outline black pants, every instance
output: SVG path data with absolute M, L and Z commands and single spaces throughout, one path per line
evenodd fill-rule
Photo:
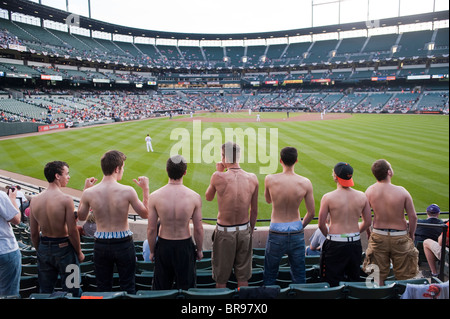
M 96 239 L 94 246 L 94 255 L 95 273 L 97 281 L 97 287 L 98 291 L 112 291 L 114 266 L 116 265 L 119 276 L 119 281 L 120 289 L 131 294 L 135 294 L 135 275 L 136 259 L 134 242 L 131 236 L 120 239 Z
M 152 290 L 182 289 L 187 290 L 187 289 L 196 287 L 196 261 L 195 246 L 191 238 L 183 240 L 167 240 L 159 237 L 156 244 L 155 251 L 155 263 L 154 276 Z
M 361 241 L 360 240 L 353 242 L 338 242 L 326 239 L 322 247 L 322 252 L 320 260 L 320 276 L 322 281 L 327 282 L 332 286 L 338 286 L 340 281 L 360 281 L 360 270 L 362 251 Z

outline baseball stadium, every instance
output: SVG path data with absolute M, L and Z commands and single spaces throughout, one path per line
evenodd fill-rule
M 137 23 L 141 16 L 121 21 L 121 8 L 113 1 L 107 14 L 107 2 L 92 0 L 7 0 L 0 2 L 0 186 L 1 196 L 0 243 L 10 234 L 14 252 L 20 254 L 18 289 L 13 293 L 3 293 L 3 281 L 12 276 L 3 258 L 12 253 L 0 247 L 0 299 L 177 299 L 182 301 L 196 299 L 305 299 L 448 299 L 449 122 L 449 7 L 447 1 L 361 0 L 315 0 L 274 3 L 252 1 L 235 8 L 236 16 L 222 29 L 215 30 L 206 23 L 219 12 L 195 0 L 189 6 L 205 15 L 199 32 L 187 26 L 199 19 L 186 12 L 183 18 L 169 13 L 177 8 L 147 8 L 143 1 L 131 1 L 154 15 L 166 15 L 167 27 Z M 87 232 L 83 198 L 104 181 L 103 158 L 113 149 L 126 155 L 118 183 L 138 196 L 140 206 L 148 196 L 140 181 L 147 178 L 150 197 L 171 182 L 168 159 L 181 154 L 187 167 L 181 183 L 201 198 L 202 247 L 195 248 L 203 254 L 193 264 L 194 285 L 180 286 L 184 278 L 172 279 L 170 288 L 158 289 L 159 258 L 163 259 L 164 230 L 168 221 L 155 209 L 155 218 L 139 213 L 134 204 L 124 211 L 133 248 L 133 290 L 124 290 L 123 274 L 115 264 L 109 289 L 101 289 L 94 252 L 105 240 Z M 408 230 L 382 226 L 389 239 L 404 231 L 416 256 L 405 255 L 401 258 L 415 264 L 414 275 L 404 277 L 393 258 L 382 283 L 376 284 L 378 273 L 364 271 L 364 262 L 373 246 L 366 231 L 357 234 L 361 251 L 356 281 L 346 275 L 336 284 L 329 284 L 324 273 L 325 252 L 306 253 L 318 231 L 325 242 L 334 240 L 322 232 L 324 220 L 318 218 L 325 196 L 341 187 L 335 165 L 342 162 L 352 166 L 351 189 L 367 195 L 371 208 L 371 231 L 376 231 L 377 214 L 367 189 L 378 183 L 371 165 L 382 158 L 388 162 L 391 181 L 411 197 L 411 205 L 402 204 L 401 218 Z M 267 176 L 280 176 L 287 170 L 280 151 L 294 147 L 299 154 L 292 171 L 312 184 L 308 199 L 302 195 L 298 209 L 301 224 L 313 210 L 315 216 L 301 229 L 304 278 L 298 282 L 290 252 L 281 254 L 274 284 L 265 284 L 276 197 L 268 202 Z M 62 222 L 65 233 L 76 225 L 83 259 L 68 277 L 56 272 L 52 290 L 44 289 L 43 258 L 36 246 L 54 240 L 38 215 L 39 197 L 52 190 L 43 168 L 52 161 L 62 161 L 70 171 L 70 181 L 58 189 L 71 199 L 76 217 Z M 233 228 L 219 223 L 224 220 L 218 186 L 211 201 L 208 195 L 216 175 L 229 174 L 233 167 L 249 173 L 258 184 L 246 209 L 250 234 L 249 277 L 244 280 L 236 263 L 223 287 L 218 287 L 218 240 L 213 240 L 219 230 Z M 223 144 L 234 141 L 241 149 L 237 168 L 223 164 Z M 194 243 L 199 227 L 193 215 L 188 227 Z M 270 12 L 275 5 L 294 12 L 284 18 L 278 11 Z M 237 207 L 245 190 L 241 189 L 230 200 Z M 181 302 L 175 313 L 196 312 Z M 252 23 L 249 17 L 260 14 L 264 28 Z M 79 293 L 68 292 L 68 278 L 73 280 Z M 13 223 L 9 206 L 20 212 Z M 365 224 L 363 212 L 353 224 Z M 178 198 L 172 204 L 184 205 L 187 199 Z M 151 231 L 156 219 L 161 233 Z M 432 253 L 427 239 L 438 245 Z M 411 240 L 409 229 L 415 229 L 417 235 Z M 252 309 L 268 315 L 265 307 Z M 292 185 L 287 184 L 281 193 L 288 193 Z M 74 245 L 70 236 L 62 244 Z M 92 203 L 89 215 L 97 216 Z M 90 177 L 97 185 L 88 185 Z M 103 219 L 99 213 L 97 228 Z M 431 234 L 426 239 L 417 234 Z M 228 24 L 236 24 L 238 32 Z

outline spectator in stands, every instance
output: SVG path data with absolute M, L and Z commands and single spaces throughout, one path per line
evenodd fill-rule
M 362 252 L 362 247 L 360 238 L 361 234 L 371 226 L 371 212 L 369 203 L 364 193 L 353 189 L 354 184 L 353 179 L 353 169 L 348 163 L 340 162 L 335 165 L 332 174 L 333 179 L 337 186 L 337 189 L 324 195 L 321 200 L 319 214 L 319 228 L 326 239 L 323 244 L 320 265 L 320 275 L 322 280 L 329 283 L 332 286 L 337 286 L 340 281 L 359 281 L 359 276 Z M 330 220 L 328 229 L 326 222 L 329 215 Z M 362 223 L 359 225 L 359 220 L 362 216 Z
M 78 264 L 84 260 L 84 255 L 81 249 L 80 238 L 76 223 L 76 217 L 74 213 L 74 203 L 72 197 L 62 192 L 61 188 L 68 184 L 70 177 L 68 164 L 62 161 L 54 161 L 46 164 L 44 170 L 44 174 L 49 184 L 46 190 L 34 197 L 30 205 L 30 218 L 29 216 L 31 238 L 33 245 L 37 251 L 38 261 L 38 280 L 41 293 L 53 293 L 59 274 L 63 290 L 71 293 L 75 296 L 80 296 L 81 292 L 80 285 L 81 278 L 73 279 L 78 280 L 78 285 L 74 284 L 71 288 L 66 287 L 66 279 L 73 273 L 65 271 L 68 265 Z
M 238 286 L 247 286 L 252 273 L 252 236 L 257 217 L 258 193 L 258 180 L 255 174 L 244 171 L 239 165 L 240 153 L 240 147 L 236 143 L 228 142 L 222 145 L 221 162 L 216 164 L 216 171 L 212 174 L 210 182 L 205 194 L 206 200 L 212 201 L 217 193 L 218 211 L 217 224 L 213 236 L 212 258 L 213 278 L 216 282 L 216 287 L 225 288 L 233 268 L 238 282 Z
M 81 221 L 86 220 L 90 208 L 94 212 L 97 228 L 95 235 L 94 252 L 95 274 L 99 291 L 111 291 L 114 266 L 116 264 L 119 275 L 120 289 L 131 294 L 135 294 L 135 277 L 136 259 L 133 238 L 128 223 L 128 213 L 130 205 L 139 216 L 146 219 L 148 215 L 147 209 L 149 190 L 149 180 L 145 175 L 133 180 L 143 191 L 143 201 L 140 201 L 134 187 L 122 185 L 118 182 L 123 178 L 125 155 L 121 152 L 114 149 L 105 153 L 101 159 L 101 166 L 104 177 L 101 182 L 95 186 L 97 180 L 93 177 L 86 179 L 78 210 L 78 216 Z
M 83 228 L 84 236 L 89 237 L 94 237 L 95 231 L 96 233 L 97 228 L 95 220 L 95 217 L 92 211 L 90 211 L 84 224 L 83 223 Z
M 442 242 L 443 237 L 442 232 L 437 241 L 435 241 L 429 238 L 425 240 L 423 244 L 424 250 L 425 255 L 431 272 L 431 276 L 437 277 L 439 274 L 437 271 L 436 260 L 441 260 Z M 449 221 L 447 221 L 446 247 L 449 247 Z
M 306 283 L 304 227 L 312 220 L 315 215 L 315 207 L 312 184 L 309 179 L 296 174 L 294 170 L 295 165 L 298 161 L 298 153 L 296 148 L 292 147 L 284 147 L 280 153 L 280 162 L 283 168 L 283 172 L 278 174 L 267 175 L 265 179 L 265 191 L 264 191 L 266 202 L 272 205 L 271 223 L 267 240 L 264 267 L 264 285 L 275 285 L 281 259 L 286 253 L 288 255 L 291 269 L 292 283 Z M 299 206 L 304 199 L 307 213 L 302 221 L 299 211 Z
M 8 190 L 8 194 L 2 191 L 0 193 L 0 236 L 1 240 L 0 251 L 0 296 L 8 296 L 19 295 L 20 286 L 21 264 L 21 255 L 18 244 L 10 224 L 17 225 L 20 223 L 21 217 L 20 211 L 16 203 L 16 190 Z
M 166 168 L 169 178 L 168 184 L 151 193 L 149 197 L 148 238 L 150 253 L 150 260 L 155 262 L 153 290 L 162 290 L 173 289 L 173 283 L 176 283 L 175 289 L 187 289 L 196 287 L 196 274 L 195 270 L 196 260 L 201 260 L 203 256 L 202 250 L 203 244 L 202 203 L 200 195 L 183 185 L 183 177 L 186 173 L 187 166 L 186 161 L 181 155 L 175 155 L 167 160 Z M 193 224 L 195 245 L 191 237 L 190 229 L 191 219 Z M 157 233 L 158 218 L 160 222 L 159 236 Z
M 429 238 L 435 241 L 437 241 L 440 234 L 441 234 L 441 230 L 438 228 L 425 227 L 421 227 L 421 224 L 442 224 L 445 222 L 439 219 L 440 211 L 439 205 L 432 204 L 427 207 L 427 212 L 428 218 L 424 220 L 418 220 L 417 227 L 415 234 L 415 246 L 419 241 L 423 241 Z
M 391 260 L 396 280 L 403 280 L 413 278 L 418 272 L 418 251 L 414 245 L 414 238 L 417 222 L 417 217 L 412 198 L 408 191 L 404 188 L 391 183 L 394 172 L 389 162 L 383 159 L 374 162 L 371 169 L 377 181 L 376 183 L 368 187 L 366 194 L 374 214 L 373 227 L 366 252 L 366 257 L 364 263 L 364 269 L 373 264 L 378 267 L 380 276 L 378 284 L 382 285 L 390 270 Z M 409 225 L 405 218 L 405 210 L 408 217 Z
M 306 256 L 320 256 L 323 244 L 325 242 L 326 238 L 322 233 L 320 229 L 321 228 L 317 228 L 309 240 L 310 241 L 310 245 L 306 247 Z M 328 218 L 326 220 L 326 224 L 328 228 L 330 219 L 328 214 Z
M 17 191 L 16 200 L 16 201 L 21 212 L 22 212 L 29 206 L 29 202 L 27 198 L 21 190 L 21 186 L 20 185 L 16 185 L 15 187 Z

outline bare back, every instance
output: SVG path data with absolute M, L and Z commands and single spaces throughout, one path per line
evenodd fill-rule
M 32 217 L 37 223 L 41 232 L 42 236 L 57 238 L 66 237 L 69 235 L 67 223 L 75 223 L 74 210 L 74 204 L 72 198 L 58 189 L 47 189 L 42 193 L 34 197 L 33 198 L 30 207 Z
M 217 222 L 222 225 L 235 225 L 247 223 L 249 220 L 249 209 L 258 191 L 258 181 L 255 174 L 248 173 L 241 169 L 230 169 L 226 172 L 215 172 L 212 179 L 217 193 L 218 210 L 219 210 Z
M 366 229 L 370 224 L 370 208 L 366 197 L 364 193 L 350 188 L 338 188 L 336 190 L 326 194 L 322 197 L 321 205 L 319 215 L 319 224 L 322 220 L 322 226 L 328 213 L 330 214 L 330 222 L 328 234 L 343 234 L 360 232 Z M 360 230 L 359 219 L 362 215 L 365 224 L 364 228 Z
M 165 239 L 174 240 L 180 240 L 189 238 L 191 235 L 189 225 L 191 218 L 193 218 L 195 214 L 200 214 L 200 220 L 201 218 L 201 196 L 184 185 L 173 185 L 169 184 L 152 193 L 149 198 L 149 210 L 151 211 L 155 210 L 160 220 L 160 225 L 159 236 Z
M 131 186 L 122 185 L 116 182 L 109 182 L 102 181 L 102 182 L 84 191 L 82 197 L 82 202 L 86 203 L 93 211 L 96 221 L 97 227 L 97 231 L 102 232 L 125 231 L 129 229 L 128 222 L 128 215 L 130 204 L 136 202 L 137 194 Z
M 312 185 L 309 179 L 293 173 L 281 173 L 277 174 L 266 176 L 265 182 L 266 188 L 265 192 L 266 200 L 272 203 L 272 209 L 271 222 L 278 223 L 283 223 L 296 221 L 300 220 L 300 216 L 299 207 L 305 196 L 309 194 L 312 196 Z M 307 203 L 307 208 L 311 209 L 310 204 L 314 210 L 314 202 L 313 197 L 312 201 Z
M 414 210 L 411 197 L 409 193 L 403 187 L 394 185 L 389 183 L 381 183 L 377 182 L 369 187 L 366 191 L 366 194 L 370 204 L 374 212 L 374 216 L 373 227 L 376 228 L 388 229 L 405 230 L 407 229 L 407 224 L 404 213 L 412 208 Z

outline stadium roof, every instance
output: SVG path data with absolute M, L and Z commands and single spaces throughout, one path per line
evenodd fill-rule
M 87 29 L 111 33 L 112 34 L 120 34 L 138 37 L 202 40 L 257 39 L 288 37 L 321 33 L 326 33 L 371 28 L 371 22 L 360 22 L 298 29 L 256 33 L 213 34 L 209 33 L 202 34 L 159 31 L 135 28 L 113 24 L 82 16 L 79 16 L 79 27 Z M 61 23 L 65 23 L 69 15 L 67 11 L 62 10 L 24 0 L 5 0 L 0 3 L 0 7 L 11 12 L 15 12 Z M 445 20 L 449 18 L 449 10 L 429 13 L 399 17 L 382 19 L 377 21 L 378 26 L 396 26 L 400 24 L 409 24 L 423 22 L 428 22 L 438 20 Z

